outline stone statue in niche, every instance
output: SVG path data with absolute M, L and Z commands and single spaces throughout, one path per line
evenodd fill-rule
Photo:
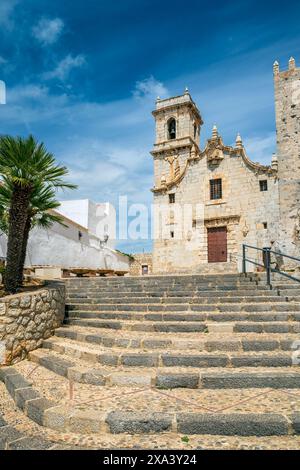
M 165 158 L 165 160 L 169 163 L 170 167 L 169 176 L 169 181 L 171 182 L 175 180 L 180 174 L 180 165 L 177 156 L 170 156 Z

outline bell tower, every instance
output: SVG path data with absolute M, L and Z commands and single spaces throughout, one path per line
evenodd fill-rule
M 152 113 L 155 119 L 156 131 L 156 138 L 154 147 L 151 153 L 154 158 L 154 168 L 155 188 L 170 184 L 176 177 L 180 173 L 180 169 L 185 165 L 187 158 L 199 153 L 200 130 L 203 123 L 200 113 L 193 100 L 187 88 L 184 93 L 185 94 L 165 99 L 156 98 L 156 108 Z

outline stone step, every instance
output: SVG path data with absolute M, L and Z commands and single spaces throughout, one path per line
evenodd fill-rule
M 180 388 L 220 389 L 260 388 L 291 389 L 300 388 L 300 372 L 297 368 L 281 367 L 276 368 L 268 367 L 251 367 L 239 372 L 232 370 L 217 368 L 197 368 L 179 367 L 158 368 L 150 367 L 116 367 L 100 366 L 93 363 L 90 368 L 81 358 L 72 359 L 67 355 L 59 354 L 55 351 L 47 351 L 39 350 L 30 353 L 30 359 L 35 363 L 49 370 L 74 382 L 103 386 L 163 388 L 167 389 Z
M 28 436 L 25 432 L 21 432 L 13 426 L 7 424 L 0 414 L 0 450 L 52 450 L 57 449 L 55 443 L 40 436 Z
M 300 285 L 297 287 L 289 286 L 281 287 L 283 288 L 277 287 L 273 288 L 282 295 L 290 296 L 293 295 L 300 295 Z
M 248 291 L 267 292 L 271 293 L 278 290 L 277 288 L 271 289 L 265 285 L 257 285 L 253 283 L 247 283 L 249 284 L 236 285 L 238 284 L 230 285 L 191 285 L 187 287 L 185 286 L 168 286 L 164 287 L 162 283 L 156 286 L 143 286 L 139 285 L 125 286 L 108 286 L 100 287 L 88 285 L 86 286 L 67 286 L 67 291 L 72 293 L 81 292 L 101 293 L 118 292 L 147 292 L 152 293 L 164 291 L 165 292 L 187 292 L 191 291 L 196 292 L 232 292 L 241 291 L 250 292 Z M 294 289 L 285 289 L 289 291 Z
M 244 302 L 234 303 L 229 302 L 215 303 L 156 303 L 103 303 L 92 304 L 86 303 L 78 303 L 66 304 L 66 311 L 80 310 L 81 311 L 122 311 L 145 312 L 185 312 L 190 310 L 196 312 L 214 311 L 225 312 L 266 312 L 270 311 L 279 312 L 299 312 L 300 308 L 300 304 L 296 302 L 264 302 L 248 303 Z
M 277 321 L 300 321 L 300 313 L 288 312 L 272 312 L 268 311 L 264 312 L 224 312 L 220 313 L 216 312 L 197 312 L 193 311 L 187 312 L 177 312 L 173 313 L 157 312 L 136 312 L 104 311 L 72 310 L 67 313 L 67 318 L 73 319 L 78 318 L 82 319 L 87 318 L 124 321 L 155 321 L 160 322 L 164 321 L 169 322 L 226 322 L 238 322 L 250 321 L 254 322 Z
M 66 288 L 68 292 L 75 292 L 87 290 L 91 292 L 108 292 L 127 291 L 147 292 L 162 291 L 202 291 L 213 290 L 220 291 L 251 290 L 257 288 L 262 291 L 271 292 L 276 289 L 271 290 L 264 285 L 257 286 L 255 283 L 237 284 L 215 284 L 211 283 L 205 284 L 181 284 L 175 285 L 160 283 L 156 285 L 140 285 L 136 284 L 116 285 L 115 286 L 109 285 L 99 286 L 91 284 L 87 286 L 82 285 L 74 286 L 67 286 Z
M 167 286 L 162 284 L 155 286 L 139 286 L 135 285 L 129 286 L 109 286 L 101 287 L 93 286 L 83 287 L 85 286 L 69 287 L 66 288 L 67 292 L 74 293 L 80 292 L 99 293 L 134 292 L 143 292 L 147 293 L 162 292 L 211 292 L 221 292 L 251 291 L 256 290 L 259 292 L 277 292 L 276 288 L 271 290 L 265 286 L 257 286 L 252 283 L 251 284 L 239 285 L 191 285 L 181 286 L 183 285 L 175 286 Z
M 71 286 L 84 286 L 88 285 L 103 286 L 109 285 L 113 286 L 120 285 L 144 285 L 142 286 L 163 284 L 164 285 L 206 285 L 210 284 L 215 285 L 252 284 L 259 283 L 266 286 L 266 281 L 255 279 L 234 277 L 228 278 L 215 277 L 207 278 L 197 278 L 193 276 L 180 279 L 175 277 L 167 278 L 163 276 L 159 278 L 146 277 L 140 278 L 136 277 L 112 278 L 100 279 L 102 278 L 87 278 L 68 280 L 66 278 L 66 285 Z
M 279 297 L 277 291 L 267 291 L 263 290 L 259 291 L 253 290 L 218 291 L 214 290 L 206 291 L 173 291 L 167 292 L 163 291 L 159 292 L 157 291 L 153 292 L 119 291 L 114 292 L 110 291 L 101 293 L 97 292 L 91 292 L 83 291 L 74 293 L 70 293 L 67 295 L 67 299 L 75 300 L 80 299 L 89 299 L 93 300 L 112 299 L 132 298 L 147 299 L 188 299 L 218 297 L 218 298 L 247 297 L 257 297 L 264 298 L 265 296 L 273 298 L 275 297 Z M 289 296 L 285 296 L 281 295 L 284 298 Z M 284 291 L 288 293 L 290 291 Z
M 109 350 L 101 345 L 95 344 L 85 344 L 65 338 L 60 338 L 56 337 L 43 341 L 43 348 L 52 350 L 67 356 L 74 357 L 90 362 L 108 366 L 143 367 L 228 367 L 285 367 L 292 366 L 292 355 L 290 351 L 262 352 L 251 351 L 243 352 L 236 351 L 232 352 L 210 352 L 209 354 L 205 352 L 182 353 L 173 351 L 169 348 L 163 348 L 163 350 L 141 349 L 137 349 L 133 352 L 112 347 Z
M 258 297 L 250 296 L 225 296 L 221 297 L 217 296 L 210 297 L 210 296 L 169 297 L 136 297 L 131 295 L 127 297 L 112 297 L 108 296 L 104 297 L 88 297 L 71 299 L 71 302 L 67 303 L 70 306 L 81 304 L 103 305 L 112 304 L 116 305 L 129 304 L 141 305 L 148 304 L 164 304 L 168 305 L 179 304 L 183 304 L 187 305 L 192 304 L 213 304 L 213 305 L 221 303 L 254 303 L 272 303 L 287 302 L 287 298 L 279 296 L 256 296 Z M 299 299 L 294 297 L 293 299 L 296 303 Z
M 55 336 L 61 338 L 65 338 L 85 343 L 97 344 L 106 347 L 117 347 L 131 349 L 155 349 L 168 348 L 174 350 L 183 350 L 188 351 L 192 350 L 212 352 L 217 351 L 275 351 L 279 350 L 288 351 L 292 351 L 292 347 L 299 338 L 298 334 L 283 335 L 277 334 L 265 334 L 237 333 L 233 334 L 225 333 L 199 333 L 181 338 L 174 338 L 174 336 L 167 333 L 159 333 L 154 336 L 148 334 L 144 335 L 130 334 L 130 332 L 125 335 L 116 330 L 113 334 L 108 334 L 106 330 L 102 330 L 83 328 L 70 327 L 66 328 L 60 328 L 56 330 Z
M 186 274 L 182 275 L 178 274 L 172 274 L 168 275 L 166 274 L 146 276 L 135 276 L 113 277 L 104 277 L 72 278 L 66 278 L 64 282 L 73 284 L 71 283 L 86 282 L 84 283 L 96 282 L 105 284 L 108 283 L 133 282 L 144 282 L 144 283 L 157 281 L 162 282 L 200 282 L 219 281 L 226 282 L 234 280 L 235 281 L 248 281 L 252 279 L 260 280 L 260 276 L 251 275 L 251 277 L 247 277 L 242 274 L 228 273 L 230 274 Z
M 33 372 L 31 363 L 24 361 L 14 369 L 2 371 L 1 378 L 18 407 L 22 409 L 28 418 L 40 425 L 48 427 L 58 432 L 91 435 L 107 433 L 116 434 L 144 434 L 175 433 L 187 435 L 197 434 L 259 436 L 296 435 L 300 433 L 300 413 L 295 412 L 300 397 L 295 390 L 291 401 L 291 393 L 281 389 L 266 389 L 258 391 L 257 389 L 199 389 L 185 388 L 165 390 L 160 389 L 128 387 L 126 391 L 121 387 L 108 388 L 106 393 L 103 388 L 86 384 L 76 384 L 71 393 L 66 393 L 66 379 L 42 367 L 37 371 Z M 28 385 L 25 376 L 30 373 L 33 384 Z M 44 385 L 51 383 L 51 387 Z
M 121 330 L 147 332 L 160 332 L 179 333 L 184 332 L 188 333 L 218 331 L 236 332 L 275 333 L 300 333 L 300 322 L 293 322 L 289 321 L 283 322 L 253 322 L 245 321 L 230 323 L 224 323 L 178 322 L 152 322 L 148 321 L 144 322 L 105 320 L 67 318 L 65 324 L 85 327 L 102 328 L 117 330 Z

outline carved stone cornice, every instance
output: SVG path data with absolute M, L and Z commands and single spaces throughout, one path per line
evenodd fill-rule
M 168 190 L 181 182 L 191 162 L 206 158 L 209 165 L 213 164 L 214 165 L 219 164 L 226 156 L 238 158 L 241 157 L 246 167 L 253 171 L 256 175 L 263 174 L 276 177 L 277 175 L 277 169 L 268 165 L 263 165 L 257 162 L 253 162 L 247 155 L 243 146 L 238 148 L 224 145 L 222 139 L 219 135 L 217 138 L 208 139 L 204 150 L 201 152 L 198 146 L 190 137 L 186 138 L 176 139 L 180 143 L 171 146 L 169 141 L 165 143 L 157 144 L 157 149 L 155 149 L 150 153 L 155 157 L 160 156 L 165 158 L 166 155 L 175 155 L 178 150 L 184 148 L 189 148 L 190 154 L 183 169 L 181 171 L 178 177 L 168 182 L 161 186 L 154 187 L 151 191 L 155 193 L 163 192 Z
M 230 156 L 237 157 L 241 157 L 246 166 L 250 169 L 255 171 L 256 174 L 262 173 L 266 173 L 270 175 L 276 175 L 277 170 L 269 165 L 263 165 L 257 162 L 253 162 L 247 155 L 244 147 L 235 148 L 231 146 L 227 146 L 223 143 L 222 139 L 219 135 L 216 139 L 208 139 L 205 149 L 201 152 L 199 156 L 200 159 L 205 157 L 209 160 L 210 158 L 213 159 L 214 149 L 226 156 L 227 153 Z
M 200 154 L 200 150 L 196 142 L 189 136 L 186 137 L 182 137 L 178 138 L 177 139 L 172 141 L 168 140 L 161 142 L 158 144 L 154 144 L 154 149 L 149 153 L 153 156 L 157 156 L 161 155 L 164 156 L 167 152 L 169 156 L 173 154 L 179 150 L 186 148 L 187 148 L 191 149 L 194 145 L 196 153 Z
M 204 225 L 207 227 L 215 227 L 220 226 L 223 224 L 238 224 L 241 216 L 236 214 L 235 214 L 230 215 L 216 216 L 212 217 L 204 218 Z

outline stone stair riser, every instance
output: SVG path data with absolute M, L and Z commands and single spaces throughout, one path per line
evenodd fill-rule
M 116 330 L 139 331 L 144 332 L 170 332 L 174 333 L 187 332 L 208 332 L 211 325 L 199 322 L 195 323 L 189 322 L 182 322 L 178 324 L 154 322 L 156 323 L 147 322 L 131 323 L 112 321 L 103 321 L 78 319 L 74 318 L 72 319 L 66 319 L 65 324 L 82 326 L 83 327 L 88 327 L 109 329 Z M 243 333 L 251 332 L 256 333 L 300 333 L 300 323 L 295 322 L 275 323 L 259 323 L 237 322 L 229 326 L 232 332 Z
M 259 313 L 216 313 L 212 312 L 204 313 L 149 313 L 112 312 L 78 311 L 73 310 L 73 311 L 68 312 L 67 318 L 71 319 L 76 318 L 104 319 L 124 321 L 154 321 L 197 322 L 234 322 L 239 321 L 244 322 L 249 321 L 253 322 L 278 321 L 282 322 L 287 321 L 295 322 L 300 321 L 300 314 L 286 313 L 275 313 L 271 312 Z
M 67 305 L 66 312 L 76 311 L 93 311 L 97 312 L 106 311 L 116 311 L 121 312 L 125 311 L 130 312 L 180 312 L 185 313 L 190 311 L 195 312 L 294 312 L 300 316 L 298 304 L 287 302 L 283 302 L 281 303 L 269 303 L 255 304 L 245 303 L 235 304 L 231 303 L 209 304 L 165 304 L 116 304 L 110 303 L 104 304 L 75 304 Z
M 146 339 L 140 339 L 136 337 L 132 339 L 109 337 L 105 335 L 87 334 L 78 333 L 68 330 L 61 329 L 56 331 L 56 337 L 61 338 L 65 338 L 88 344 L 94 344 L 101 345 L 105 347 L 115 347 L 133 349 L 141 348 L 142 349 L 153 349 L 168 348 L 184 350 L 193 349 L 210 352 L 219 351 L 292 351 L 292 345 L 298 338 L 297 334 L 293 339 L 272 339 L 272 338 L 260 340 L 248 340 L 248 339 L 224 341 L 220 340 L 199 341 L 195 340 L 177 340 L 167 339 L 165 340 L 152 338 Z
M 239 356 L 224 353 L 211 355 L 202 353 L 192 355 L 176 354 L 152 353 L 122 353 L 118 354 L 109 352 L 105 353 L 98 353 L 76 349 L 76 346 L 72 347 L 54 343 L 50 341 L 44 341 L 43 346 L 44 348 L 52 350 L 93 363 L 97 363 L 108 366 L 146 367 L 174 367 L 178 366 L 191 367 L 284 367 L 292 365 L 292 355 L 288 353 L 284 353 L 268 356 L 262 353 L 252 356 L 245 353 Z
M 297 369 L 293 372 L 261 372 L 257 373 L 253 372 L 234 373 L 226 372 L 202 372 L 196 370 L 192 372 L 170 372 L 150 371 L 150 373 L 113 371 L 109 372 L 94 368 L 83 372 L 74 365 L 71 361 L 59 360 L 55 357 L 46 357 L 42 358 L 32 353 L 31 354 L 33 361 L 70 380 L 76 382 L 108 387 L 113 386 L 119 386 L 123 387 L 134 386 L 168 389 L 180 388 L 203 389 L 233 389 L 254 388 L 295 389 L 300 388 L 300 374 Z

